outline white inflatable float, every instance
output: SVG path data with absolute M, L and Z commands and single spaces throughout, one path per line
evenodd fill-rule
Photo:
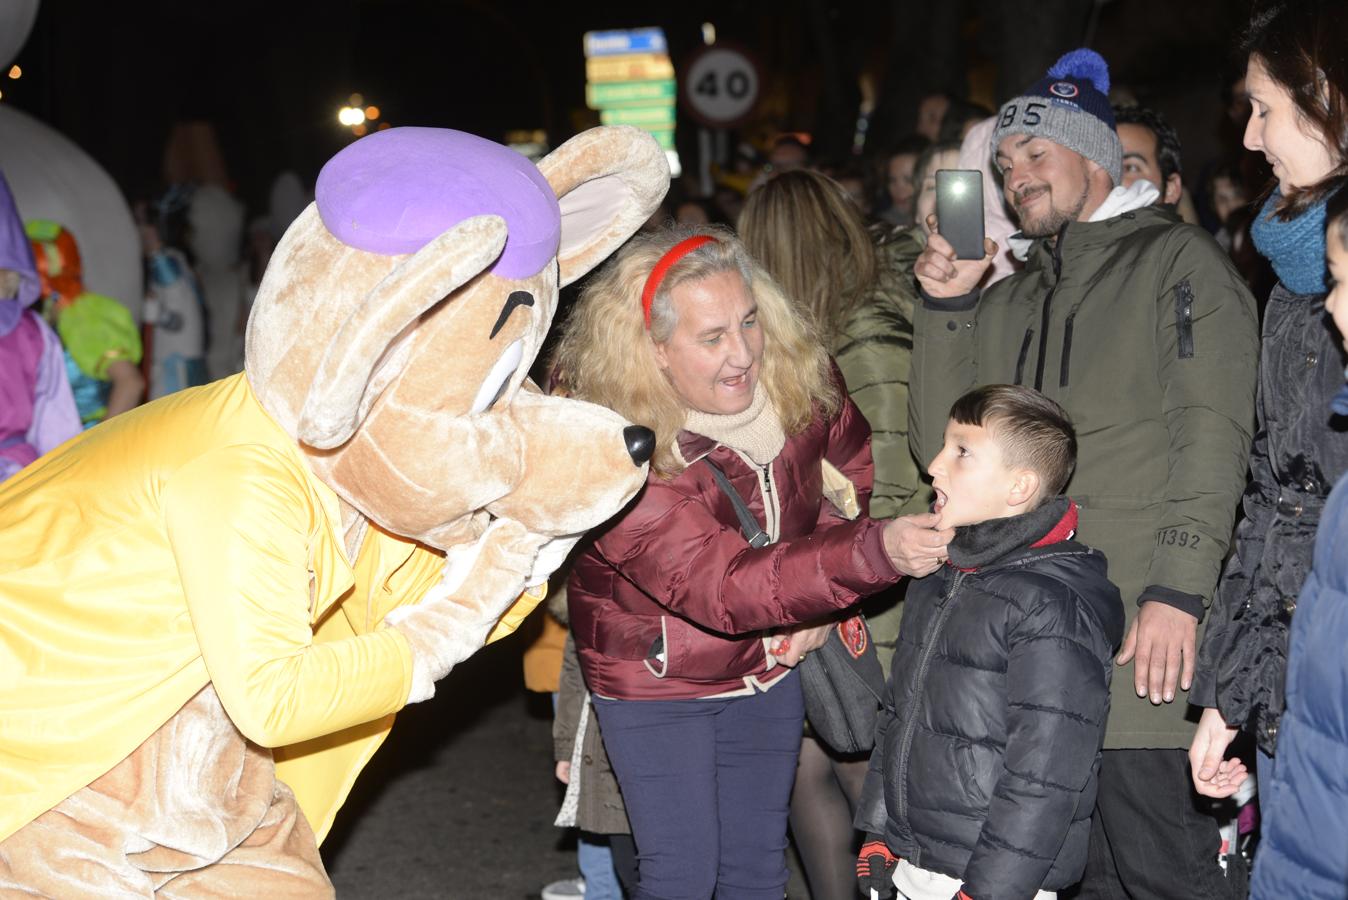
M 77 145 L 46 124 L 0 100 L 0 165 L 24 220 L 49 219 L 66 225 L 78 241 L 87 289 L 120 299 L 138 319 L 144 294 L 140 241 L 132 213 L 121 191 L 105 170 Z M 9 67 L 26 40 L 37 16 L 38 0 L 5 0 L 0 3 L 0 72 Z

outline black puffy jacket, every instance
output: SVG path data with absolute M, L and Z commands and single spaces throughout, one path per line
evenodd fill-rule
M 856 826 L 882 836 L 893 853 L 919 867 L 963 879 L 966 892 L 980 900 L 1032 897 L 1037 890 L 1060 890 L 1078 881 L 1084 867 L 1109 698 L 1113 651 L 1122 638 L 1124 615 L 1118 589 L 1107 579 L 1104 555 L 1069 539 L 1077 512 L 1066 498 L 1059 498 L 1030 513 L 959 529 L 949 548 L 952 565 L 910 585 L 889 687 L 893 710 L 882 714 Z
M 1343 384 L 1344 359 L 1337 332 L 1326 314 L 1324 295 L 1296 295 L 1279 284 L 1271 294 L 1265 315 L 1255 439 L 1250 459 L 1251 479 L 1243 498 L 1244 517 L 1237 528 L 1232 552 L 1212 604 L 1189 700 L 1198 706 L 1218 707 L 1228 724 L 1249 726 L 1263 751 L 1273 755 L 1284 702 L 1289 627 L 1300 589 L 1310 570 L 1316 531 L 1325 501 L 1336 480 L 1348 471 L 1348 417 L 1334 415 L 1329 405 Z

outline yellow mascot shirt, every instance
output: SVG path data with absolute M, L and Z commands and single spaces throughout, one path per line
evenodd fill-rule
M 321 841 L 357 773 L 382 740 L 410 689 L 411 650 L 397 630 L 377 628 L 387 610 L 418 599 L 439 577 L 443 559 L 437 552 L 370 527 L 354 569 L 343 552 L 338 497 L 312 474 L 295 442 L 264 412 L 242 374 L 175 394 L 81 434 L 0 485 L 0 840 L 115 766 L 210 681 L 233 722 L 251 742 L 277 749 L 278 776 L 290 783 Z M 491 639 L 509 632 L 539 599 L 526 594 L 498 626 Z

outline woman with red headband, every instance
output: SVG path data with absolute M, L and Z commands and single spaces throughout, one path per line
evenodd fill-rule
M 909 575 L 923 576 L 940 565 L 950 533 L 933 531 L 930 515 L 879 521 L 864 515 L 873 477 L 868 426 L 846 393 L 813 328 L 732 235 L 717 229 L 654 232 L 633 238 L 585 289 L 559 346 L 556 367 L 572 396 L 605 405 L 655 431 L 656 447 L 646 488 L 632 507 L 594 534 L 575 563 L 569 585 L 571 625 L 607 750 L 622 790 L 639 855 L 636 898 L 782 898 L 787 877 L 785 854 L 788 805 L 804 711 L 795 663 L 823 642 L 828 626 L 808 625 Z M 842 519 L 823 498 L 822 465 L 827 460 L 856 485 L 863 516 Z M 728 488 L 741 497 L 748 514 L 741 516 Z

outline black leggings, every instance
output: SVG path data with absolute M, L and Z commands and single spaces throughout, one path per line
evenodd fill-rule
M 790 826 L 793 838 L 805 870 L 812 900 L 855 900 L 858 896 L 855 865 L 860 842 L 851 822 L 859 800 L 868 766 L 868 754 L 839 756 L 812 737 L 804 736 L 802 742 L 790 807 Z
M 635 891 L 637 880 L 637 867 L 636 850 L 633 838 L 630 834 L 613 834 L 608 836 L 614 869 L 622 888 L 624 895 L 631 896 Z

